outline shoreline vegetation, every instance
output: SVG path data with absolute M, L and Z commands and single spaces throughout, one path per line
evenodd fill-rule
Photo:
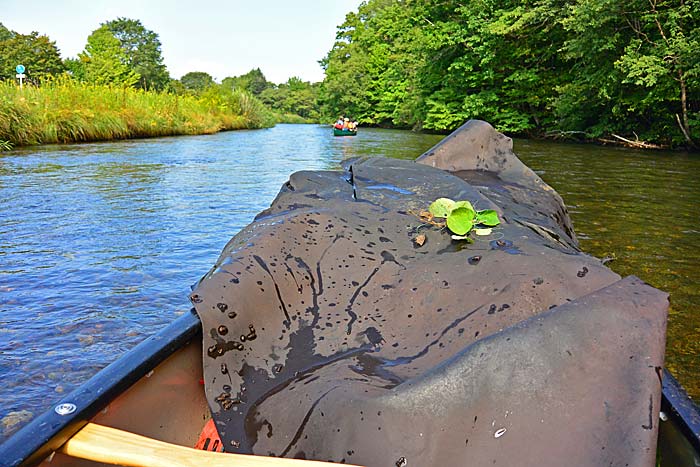
M 326 73 L 321 90 L 322 115 L 350 114 L 363 125 L 390 126 L 440 132 L 455 128 L 469 119 L 483 119 L 510 136 L 563 141 L 626 145 L 631 147 L 700 150 L 700 1 L 636 0 L 613 2 L 605 0 L 529 1 L 475 1 L 445 0 L 440 2 L 367 0 L 338 27 L 335 44 L 321 63 Z
M 181 95 L 113 85 L 87 85 L 67 79 L 46 80 L 41 86 L 26 86 L 22 89 L 10 82 L 0 82 L 0 150 L 7 150 L 14 147 L 47 144 L 98 141 L 180 135 L 209 134 L 228 130 L 262 128 L 272 126 L 277 119 L 259 100 L 246 91 L 213 88 L 199 95 Z
M 0 134 L 0 151 L 24 145 L 211 133 L 227 130 L 268 127 L 278 123 L 334 122 L 342 114 L 365 126 L 447 134 L 471 118 L 489 122 L 499 131 L 514 137 L 641 148 L 700 151 L 700 2 L 630 0 L 624 9 L 606 0 L 569 0 L 565 2 L 467 2 L 448 0 L 435 4 L 413 1 L 366 0 L 337 27 L 336 41 L 320 63 L 325 75 L 321 83 L 310 83 L 293 76 L 280 85 L 267 81 L 260 68 L 216 82 L 207 72 L 193 71 L 173 80 L 164 65 L 159 37 L 136 19 L 118 18 L 98 25 L 77 57 L 62 59 L 54 42 L 40 33 L 22 34 L 0 26 Z M 14 68 L 18 63 L 26 67 L 26 89 L 17 89 Z
M 77 57 L 62 59 L 56 44 L 45 35 L 34 32 L 24 34 L 9 30 L 0 23 L 0 151 L 31 145 L 116 140 L 181 135 L 209 134 L 221 131 L 270 127 L 277 123 L 313 123 L 319 121 L 318 104 L 319 83 L 306 82 L 297 77 L 289 78 L 285 84 L 269 83 L 258 67 L 240 76 L 226 77 L 219 84 L 206 72 L 192 71 L 177 79 L 172 79 L 163 61 L 158 34 L 148 29 L 137 19 L 118 18 L 103 23 L 88 36 L 85 48 Z M 15 78 L 21 74 L 25 82 L 22 88 Z

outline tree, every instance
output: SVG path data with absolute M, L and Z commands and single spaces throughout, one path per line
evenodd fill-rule
M 274 110 L 281 113 L 297 115 L 308 120 L 319 120 L 319 111 L 317 102 L 318 98 L 318 86 L 304 81 L 297 77 L 292 77 L 285 83 L 278 86 L 271 86 L 266 88 L 259 96 L 262 102 Z
M 680 8 L 668 1 L 659 0 L 641 4 L 635 12 L 636 21 L 629 21 L 634 34 L 624 53 L 615 64 L 624 74 L 623 83 L 633 84 L 643 97 L 643 102 L 634 102 L 636 107 L 664 106 L 674 118 L 688 146 L 696 147 L 690 117 L 690 102 L 694 91 L 696 97 L 700 97 L 697 91 L 700 77 L 700 58 L 697 54 L 700 50 L 700 5 L 693 12 L 692 2 L 687 3 L 681 2 Z M 696 122 L 695 131 L 700 130 L 700 122 Z
M 80 58 L 66 58 L 63 62 L 65 68 L 68 74 L 75 79 L 80 82 L 86 82 L 87 80 L 85 73 L 86 72 L 85 65 Z
M 570 82 L 561 86 L 561 99 L 555 109 L 563 119 L 595 134 L 615 133 L 637 135 L 643 139 L 673 143 L 685 142 L 689 146 L 695 145 L 694 138 L 700 130 L 700 112 L 696 111 L 700 97 L 700 3 L 696 1 L 637 0 L 621 3 L 610 0 L 576 0 L 561 21 L 568 33 L 562 48 L 569 66 L 578 69 Z
M 469 118 L 480 118 L 490 121 L 502 131 L 523 134 L 540 133 L 552 120 L 549 110 L 558 84 L 567 81 L 567 70 L 557 50 L 564 38 L 563 28 L 558 20 L 563 1 L 551 0 L 478 0 L 471 2 L 448 2 L 425 9 L 427 23 L 425 47 L 427 60 L 420 74 L 423 93 L 426 103 L 426 127 L 435 129 L 452 128 Z M 449 120 L 453 114 L 459 118 Z
M 698 146 L 700 130 L 700 0 L 471 0 L 467 2 L 460 0 L 367 0 L 338 27 L 335 45 L 320 63 L 326 72 L 319 98 L 324 119 L 349 113 L 368 125 L 422 128 L 441 131 L 452 130 L 469 118 L 487 119 L 503 132 L 527 135 L 584 135 L 592 140 L 618 134 L 639 136 L 642 140 L 673 145 Z
M 241 89 L 246 90 L 257 96 L 261 94 L 264 90 L 273 85 L 267 81 L 264 75 L 259 68 L 256 68 L 243 75 L 235 77 L 227 77 L 222 82 L 223 86 L 230 89 Z
M 139 76 L 137 86 L 143 89 L 149 89 L 162 90 L 169 84 L 170 78 L 166 67 L 163 63 L 163 59 L 161 51 L 161 45 L 158 35 L 154 32 L 145 28 L 139 20 L 123 18 L 118 18 L 101 25 L 107 28 L 119 42 L 128 67 Z
M 14 33 L 8 29 L 1 23 L 0 24 L 0 42 L 7 40 L 13 37 Z
M 422 64 L 426 62 L 422 27 L 427 24 L 422 11 L 424 2 L 413 0 L 398 2 L 383 0 L 371 0 L 362 4 L 357 13 L 350 13 L 338 30 L 334 47 L 320 63 L 327 75 L 321 87 L 320 99 L 323 117 L 327 119 L 349 114 L 361 122 L 383 126 L 422 127 L 422 97 L 416 86 L 419 82 L 418 74 Z
M 88 37 L 85 50 L 79 54 L 79 62 L 71 62 L 71 70 L 75 77 L 93 84 L 114 84 L 126 86 L 132 86 L 138 82 L 140 76 L 128 65 L 128 58 L 124 52 L 119 41 L 104 24 Z
M 0 41 L 0 79 L 15 79 L 15 67 L 20 64 L 25 65 L 27 79 L 36 82 L 45 77 L 62 73 L 64 69 L 59 52 L 54 42 L 47 37 L 36 32 L 26 35 L 9 31 L 4 26 L 0 25 L 0 38 L 6 38 Z
M 179 95 L 183 95 L 187 93 L 187 91 L 181 81 L 175 79 L 171 79 L 168 84 L 164 90 L 166 92 Z
M 185 89 L 196 92 L 201 91 L 205 89 L 214 84 L 212 76 L 205 72 L 189 72 L 181 77 L 180 80 Z

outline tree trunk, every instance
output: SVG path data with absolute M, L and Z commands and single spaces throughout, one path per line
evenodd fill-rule
M 682 75 L 682 71 L 678 70 L 681 93 L 681 104 L 682 120 L 677 113 L 676 115 L 676 119 L 679 126 L 686 140 L 690 147 L 695 148 L 697 147 L 692 138 L 689 124 L 687 108 L 687 92 L 686 83 Z

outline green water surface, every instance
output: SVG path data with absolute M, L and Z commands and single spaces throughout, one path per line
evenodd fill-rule
M 645 151 L 585 145 L 568 145 L 523 140 L 514 142 L 515 150 L 522 160 L 560 193 L 569 209 L 582 250 L 599 258 L 611 257 L 615 260 L 607 265 L 622 276 L 633 275 L 670 294 L 670 307 L 667 337 L 666 365 L 696 400 L 700 399 L 700 155 L 673 152 Z

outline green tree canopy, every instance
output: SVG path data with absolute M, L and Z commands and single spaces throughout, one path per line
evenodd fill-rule
M 584 135 L 589 138 L 609 137 L 619 134 L 672 145 L 697 146 L 700 135 L 700 0 L 632 0 L 625 2 L 610 0 L 446 0 L 435 2 L 424 0 L 367 0 L 338 27 L 336 42 L 321 63 L 326 73 L 319 95 L 324 118 L 349 113 L 370 124 L 450 131 L 471 117 L 488 120 L 502 131 L 526 135 Z
M 222 85 L 227 88 L 232 89 L 246 90 L 255 95 L 260 95 L 264 90 L 273 84 L 269 83 L 262 72 L 259 68 L 255 68 L 247 73 L 246 74 L 234 77 L 227 77 L 222 81 Z
M 211 75 L 205 72 L 189 72 L 181 77 L 179 81 L 181 82 L 185 89 L 196 92 L 201 91 L 211 86 L 215 83 Z
M 693 146 L 700 135 L 700 1 L 630 0 L 623 5 L 603 0 L 578 1 L 563 14 L 561 21 L 568 33 L 561 47 L 570 65 L 576 67 L 577 72 L 568 83 L 562 83 L 559 104 L 556 109 L 563 120 L 570 124 L 588 127 L 596 134 L 633 132 L 643 139 L 660 140 L 671 135 L 673 139 Z
M 64 69 L 56 44 L 47 37 L 36 32 L 26 35 L 10 31 L 0 24 L 0 79 L 15 79 L 15 67 L 20 64 L 25 65 L 27 79 L 37 82 L 41 79 L 48 76 L 62 73 Z
M 119 42 L 128 67 L 139 76 L 137 86 L 143 89 L 149 89 L 162 90 L 169 84 L 170 78 L 166 67 L 163 63 L 163 59 L 161 51 L 161 45 L 158 34 L 145 28 L 140 21 L 121 17 L 100 25 L 107 28 Z
M 14 34 L 13 32 L 8 29 L 1 23 L 0 24 L 0 42 L 10 39 Z
M 86 82 L 85 69 L 85 65 L 78 56 L 77 58 L 68 58 L 64 59 L 63 63 L 65 68 L 69 75 L 75 79 L 80 82 Z
M 262 91 L 259 97 L 263 103 L 272 109 L 277 112 L 288 114 L 294 114 L 308 120 L 319 120 L 318 97 L 318 84 L 313 84 L 303 81 L 297 77 L 292 77 L 285 83 L 278 86 L 271 85 Z
M 128 86 L 132 86 L 138 82 L 139 76 L 130 66 L 126 55 L 119 41 L 104 24 L 88 37 L 85 50 L 79 54 L 79 62 L 70 62 L 70 69 L 75 77 L 91 84 L 114 84 Z
M 424 60 L 425 49 L 422 31 L 423 15 L 418 1 L 394 2 L 382 0 L 364 2 L 356 13 L 348 14 L 344 23 L 338 29 L 334 47 L 320 63 L 327 73 L 321 88 L 320 100 L 324 119 L 334 118 L 341 114 L 350 114 L 364 123 L 386 126 L 422 126 L 420 111 L 415 105 L 422 100 L 416 89 L 420 67 Z

